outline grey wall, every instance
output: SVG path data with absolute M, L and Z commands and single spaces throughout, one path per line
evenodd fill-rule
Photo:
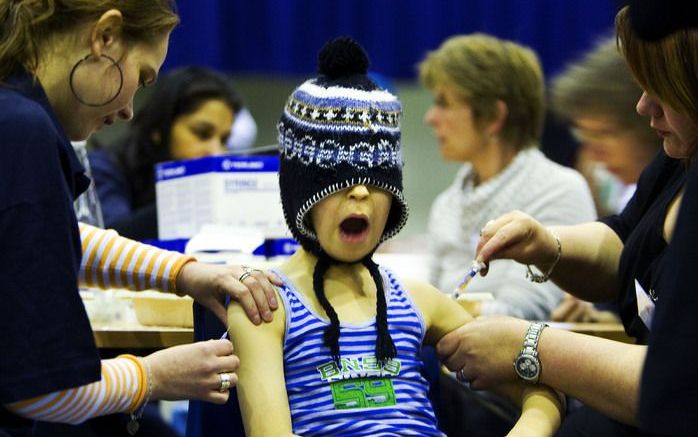
M 432 100 L 431 95 L 414 82 L 396 82 L 398 94 L 403 106 L 402 135 L 403 156 L 405 161 L 404 176 L 405 191 L 411 210 L 410 219 L 400 235 L 403 237 L 424 232 L 430 206 L 437 194 L 450 184 L 459 165 L 442 162 L 430 128 L 423 123 L 423 117 Z M 305 78 L 287 79 L 244 76 L 235 78 L 237 88 L 244 97 L 248 107 L 255 118 L 258 128 L 257 146 L 276 143 L 276 123 L 287 97 Z

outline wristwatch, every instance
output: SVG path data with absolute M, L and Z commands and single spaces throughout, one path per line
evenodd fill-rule
M 531 322 L 524 338 L 522 349 L 514 361 L 513 366 L 516 373 L 522 381 L 534 384 L 538 382 L 541 373 L 542 367 L 537 349 L 540 336 L 542 331 L 548 325 L 542 322 Z

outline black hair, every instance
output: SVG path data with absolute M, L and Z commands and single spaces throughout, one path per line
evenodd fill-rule
M 155 199 L 154 176 L 154 164 L 172 159 L 170 148 L 170 131 L 177 117 L 195 112 L 203 102 L 213 99 L 223 100 L 236 115 L 243 106 L 242 100 L 233 87 L 231 80 L 224 75 L 203 67 L 187 66 L 170 72 L 155 83 L 146 103 L 136 114 L 125 139 L 116 142 L 110 151 L 123 170 L 129 182 L 133 208 L 138 208 L 152 203 Z

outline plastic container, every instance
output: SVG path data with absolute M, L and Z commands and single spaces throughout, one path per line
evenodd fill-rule
M 193 299 L 189 297 L 180 297 L 172 294 L 155 292 L 142 292 L 137 295 L 133 296 L 133 306 L 138 322 L 145 326 L 178 327 L 193 328 Z

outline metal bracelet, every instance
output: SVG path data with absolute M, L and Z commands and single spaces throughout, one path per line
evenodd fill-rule
M 549 229 L 557 244 L 557 251 L 555 259 L 550 267 L 547 272 L 543 274 L 535 273 L 532 269 L 531 265 L 527 265 L 526 278 L 531 281 L 537 283 L 543 283 L 548 281 L 554 269 L 558 263 L 561 258 L 562 249 L 561 248 L 561 242 L 559 236 L 553 231 Z

